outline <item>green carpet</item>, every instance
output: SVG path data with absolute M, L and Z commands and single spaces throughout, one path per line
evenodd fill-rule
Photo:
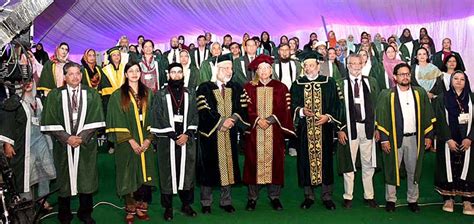
M 335 176 L 336 181 L 333 198 L 337 206 L 336 211 L 329 211 L 324 208 L 318 196 L 316 202 L 308 211 L 298 208 L 303 199 L 303 190 L 297 186 L 296 158 L 287 156 L 285 163 L 285 185 L 282 191 L 281 199 L 284 209 L 280 212 L 272 210 L 264 188 L 260 193 L 260 197 L 255 211 L 249 212 L 245 210 L 247 188 L 243 186 L 237 186 L 232 189 L 233 203 L 237 211 L 232 214 L 228 214 L 218 207 L 219 191 L 214 191 L 214 203 L 212 207 L 212 214 L 204 216 L 201 212 L 199 188 L 195 189 L 195 202 L 192 207 L 198 212 L 198 216 L 193 218 L 184 216 L 179 210 L 181 205 L 178 198 L 174 197 L 174 223 L 316 223 L 349 223 L 353 224 L 362 223 L 425 223 L 474 224 L 474 218 L 462 214 L 462 205 L 456 205 L 454 214 L 443 212 L 440 204 L 423 206 L 420 213 L 416 214 L 410 212 L 406 206 L 397 207 L 396 212 L 388 213 L 383 208 L 371 209 L 363 204 L 363 192 L 360 172 L 356 176 L 353 205 L 352 209 L 342 209 L 343 180 L 342 176 Z M 115 195 L 115 181 L 114 160 L 113 156 L 105 153 L 100 153 L 98 157 L 100 180 L 99 190 L 94 197 L 94 203 L 105 201 L 123 207 L 123 202 Z M 435 153 L 429 153 L 425 156 L 423 172 L 420 188 L 420 203 L 441 203 L 441 197 L 434 191 L 433 182 Z M 93 216 L 98 223 L 123 223 L 125 212 L 110 205 L 101 205 L 94 209 Z M 150 223 L 164 223 L 162 216 L 164 211 L 161 207 L 159 191 L 153 193 L 153 202 L 150 207 L 149 214 L 151 218 Z M 376 200 L 380 205 L 385 205 L 383 178 L 382 172 L 377 172 L 374 178 Z M 401 186 L 398 191 L 398 205 L 406 203 L 406 181 L 402 181 Z M 59 223 L 55 214 L 43 219 L 41 223 Z M 78 208 L 78 199 L 74 198 L 72 206 L 74 210 Z M 53 195 L 49 202 L 56 203 L 56 195 Z M 76 216 L 72 223 L 80 223 Z M 320 195 L 320 188 L 318 188 L 315 195 Z M 241 166 L 243 163 L 243 156 L 241 156 Z M 138 220 L 137 223 L 145 223 Z

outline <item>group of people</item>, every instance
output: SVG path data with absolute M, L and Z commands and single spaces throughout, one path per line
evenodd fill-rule
M 170 38 L 170 51 L 162 53 L 156 49 L 152 41 L 139 36 L 137 45 L 130 45 L 127 37 L 122 37 L 117 46 L 107 50 L 103 66 L 98 65 L 95 50 L 87 48 L 80 64 L 68 60 L 69 44 L 60 43 L 50 61 L 31 52 L 17 59 L 33 63 L 33 77 L 23 82 L 21 96 L 11 94 L 1 103 L 0 140 L 15 172 L 17 189 L 23 197 L 32 198 L 37 184 L 39 197 L 49 193 L 49 182 L 55 178 L 58 188 L 58 217 L 61 223 L 70 223 L 73 217 L 70 206 L 71 196 L 79 195 L 80 206 L 77 217 L 85 223 L 96 223 L 92 217 L 93 203 L 92 195 L 98 188 L 97 137 L 105 133 L 115 160 L 116 192 L 125 202 L 125 223 L 133 223 L 135 219 L 149 220 L 148 212 L 154 189 L 159 188 L 164 220 L 173 220 L 173 195 L 178 194 L 182 203 L 181 210 L 186 216 L 198 216 L 192 207 L 195 187 L 200 186 L 201 213 L 210 214 L 214 189 L 220 189 L 219 205 L 225 212 L 234 213 L 231 194 L 233 186 L 241 182 L 249 187 L 246 210 L 255 211 L 260 189 L 266 186 L 272 209 L 283 210 L 280 195 L 284 181 L 285 153 L 297 157 L 298 185 L 303 188 L 302 209 L 309 209 L 315 202 L 314 188 L 321 186 L 321 201 L 329 211 L 337 208 L 332 198 L 335 171 L 342 175 L 344 185 L 343 208 L 352 208 L 355 172 L 359 169 L 362 174 L 364 201 L 371 208 L 378 208 L 374 193 L 373 177 L 376 167 L 383 169 L 385 180 L 385 211 L 395 211 L 397 189 L 400 185 L 402 176 L 406 176 L 408 208 L 418 213 L 419 184 L 424 154 L 433 150 L 436 154 L 435 187 L 444 200 L 443 211 L 453 212 L 455 196 L 461 196 L 464 215 L 474 215 L 472 205 L 474 193 L 474 165 L 471 161 L 473 102 L 472 94 L 461 56 L 452 50 L 450 38 L 443 39 L 443 49 L 438 53 L 426 30 L 422 27 L 419 40 L 414 40 L 406 28 L 400 38 L 392 36 L 386 40 L 378 33 L 373 40 L 367 32 L 361 34 L 360 44 L 355 44 L 352 36 L 337 41 L 333 30 L 327 34 L 328 41 L 319 41 L 315 33 L 311 34 L 309 43 L 300 51 L 298 38 L 282 36 L 277 47 L 266 31 L 258 38 L 245 34 L 241 44 L 233 42 L 230 35 L 224 36 L 224 43 L 212 42 L 210 33 L 197 37 L 197 47 L 186 46 L 182 36 Z M 245 162 L 241 170 L 238 157 L 242 148 Z

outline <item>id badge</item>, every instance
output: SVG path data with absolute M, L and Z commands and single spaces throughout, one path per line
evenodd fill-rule
M 173 118 L 174 122 L 182 123 L 184 119 L 184 116 L 182 115 L 174 115 L 174 120 Z
M 145 80 L 151 80 L 153 78 L 151 74 L 147 74 L 144 76 Z
M 79 113 L 76 112 L 72 113 L 72 116 L 73 120 L 77 120 L 78 116 L 78 114 Z
M 361 100 L 362 102 L 361 98 L 354 98 L 354 104 L 361 104 L 362 103 Z
M 39 126 L 39 122 L 40 124 L 39 119 L 38 117 L 32 117 L 31 120 L 32 124 L 38 126 Z
M 469 114 L 467 113 L 461 113 L 458 118 L 459 124 L 467 124 L 469 121 Z

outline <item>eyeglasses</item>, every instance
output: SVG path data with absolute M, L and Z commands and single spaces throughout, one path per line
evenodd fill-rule
M 170 74 L 181 74 L 184 72 L 181 70 L 177 71 L 170 71 Z
M 411 75 L 411 73 L 401 73 L 396 75 L 401 76 L 410 77 Z

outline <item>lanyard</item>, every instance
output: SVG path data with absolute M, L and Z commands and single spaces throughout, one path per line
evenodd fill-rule
M 179 116 L 180 114 L 180 109 L 183 102 L 184 95 L 184 91 L 183 89 L 180 97 L 179 105 L 172 91 L 171 90 L 170 86 L 167 87 L 169 93 L 170 93 L 174 106 L 178 107 L 177 108 L 177 112 Z

